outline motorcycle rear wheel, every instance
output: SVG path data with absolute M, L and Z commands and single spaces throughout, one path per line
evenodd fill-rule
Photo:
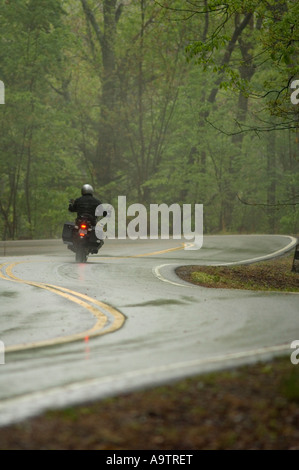
M 79 263 L 86 263 L 87 261 L 87 256 L 86 251 L 84 247 L 78 247 L 76 253 L 76 262 Z

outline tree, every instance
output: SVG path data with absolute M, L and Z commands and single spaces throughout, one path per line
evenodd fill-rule
M 95 37 L 101 50 L 102 58 L 102 68 L 101 81 L 102 85 L 101 104 L 101 119 L 98 134 L 98 141 L 95 153 L 93 159 L 93 164 L 97 181 L 101 185 L 109 184 L 113 177 L 113 169 L 115 162 L 119 155 L 117 144 L 117 134 L 114 127 L 115 117 L 117 112 L 116 103 L 116 92 L 117 88 L 115 64 L 115 46 L 117 26 L 123 7 L 123 3 L 117 4 L 117 0 L 104 0 L 102 14 L 103 28 L 101 28 L 100 23 L 87 0 L 81 0 L 82 5 L 86 18 L 87 24 L 91 26 L 94 32 Z M 91 39 L 90 45 L 93 49 L 93 43 Z
M 224 194 L 222 228 L 232 228 L 237 193 L 240 186 L 238 176 L 240 165 L 236 157 L 242 154 L 242 144 L 245 132 L 274 131 L 281 129 L 298 129 L 298 108 L 291 106 L 289 85 L 298 72 L 298 7 L 298 3 L 291 1 L 245 1 L 231 0 L 224 4 L 219 1 L 178 1 L 171 4 L 164 2 L 160 4 L 174 15 L 189 23 L 197 16 L 202 27 L 198 34 L 199 38 L 190 42 L 186 49 L 188 59 L 199 65 L 210 77 L 213 70 L 212 87 L 203 95 L 207 105 L 201 117 L 201 126 L 206 120 L 215 131 L 224 133 L 232 138 L 233 146 L 227 169 L 223 174 L 221 189 Z M 238 105 L 234 119 L 218 126 L 215 120 L 220 102 L 217 98 L 220 90 L 231 90 L 239 93 Z M 276 200 L 277 162 L 274 143 L 276 139 L 273 134 L 268 140 L 268 174 L 269 181 L 267 199 L 270 208 Z M 269 208 L 270 227 L 274 230 L 277 215 Z M 250 111 L 250 120 L 246 119 Z
M 57 74 L 64 60 L 62 50 L 67 39 L 67 35 L 63 22 L 64 13 L 59 0 L 39 1 L 27 0 L 29 1 L 3 2 L 0 6 L 1 28 L 3 32 L 0 49 L 1 74 L 6 86 L 7 98 L 5 106 L 1 107 L 2 132 L 0 137 L 1 155 L 0 165 L 2 194 L 0 206 L 1 215 L 4 220 L 3 236 L 13 238 L 20 236 L 32 236 L 37 228 L 38 206 L 41 201 L 37 201 L 39 189 L 37 184 L 43 170 L 49 177 L 47 160 L 57 149 L 55 140 L 51 143 L 52 132 L 56 132 L 56 138 L 63 132 L 52 119 L 59 116 L 59 111 L 56 116 L 52 114 L 50 105 L 51 91 L 48 82 L 50 76 Z

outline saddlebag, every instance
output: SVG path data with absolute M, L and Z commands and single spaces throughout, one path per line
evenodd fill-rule
M 66 222 L 64 225 L 62 235 L 62 239 L 64 243 L 69 243 L 73 241 L 73 227 L 74 229 L 75 223 L 73 222 Z
M 96 235 L 95 230 L 92 230 L 92 232 L 90 232 L 89 239 L 89 245 L 94 248 L 98 248 L 97 249 L 101 248 L 104 243 L 103 241 L 98 239 Z

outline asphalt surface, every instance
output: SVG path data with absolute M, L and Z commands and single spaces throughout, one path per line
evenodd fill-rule
M 289 345 L 299 337 L 298 295 L 292 294 L 207 289 L 185 283 L 176 276 L 174 271 L 177 266 L 189 264 L 217 264 L 248 263 L 276 256 L 295 247 L 296 241 L 293 237 L 262 235 L 205 236 L 201 250 L 185 250 L 180 240 L 107 240 L 97 256 L 91 256 L 86 264 L 75 264 L 73 255 L 60 240 L 0 243 L 0 339 L 5 344 L 5 364 L 0 364 L 0 426 L 16 422 L 49 409 L 72 405 L 174 380 L 191 375 L 257 361 L 292 352 Z

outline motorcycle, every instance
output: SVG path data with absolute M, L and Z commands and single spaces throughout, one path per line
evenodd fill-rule
M 76 222 L 66 222 L 63 228 L 62 239 L 65 245 L 67 243 L 68 248 L 75 253 L 75 258 L 77 263 L 83 263 L 87 262 L 88 254 L 97 254 L 99 249 L 103 246 L 104 242 L 96 237 L 95 227 L 88 215 L 84 215 L 76 219 Z

